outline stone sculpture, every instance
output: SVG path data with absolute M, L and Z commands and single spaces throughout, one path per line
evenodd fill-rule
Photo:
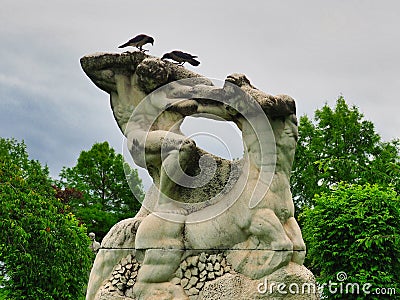
M 91 232 L 88 235 L 91 241 L 91 243 L 89 247 L 96 255 L 101 246 L 100 243 L 95 240 L 95 233 Z
M 155 182 L 147 193 L 141 209 L 135 217 L 116 224 L 103 240 L 90 276 L 86 299 L 275 299 L 284 297 L 290 299 L 317 299 L 317 293 L 282 293 L 275 289 L 279 283 L 290 286 L 314 285 L 313 276 L 303 265 L 305 248 L 300 229 L 295 219 L 289 180 L 297 138 L 297 125 L 294 100 L 286 95 L 271 96 L 255 88 L 243 74 L 231 74 L 221 86 L 215 86 L 214 82 L 175 64 L 138 52 L 119 54 L 98 54 L 82 57 L 81 62 L 83 70 L 98 87 L 110 94 L 111 107 L 118 125 L 127 138 L 130 153 L 136 164 L 147 169 Z M 242 160 L 233 162 L 213 155 L 197 147 L 194 141 L 180 132 L 180 126 L 186 116 L 211 118 L 235 123 L 242 132 L 245 154 Z M 266 282 L 273 286 L 267 292 L 261 293 Z

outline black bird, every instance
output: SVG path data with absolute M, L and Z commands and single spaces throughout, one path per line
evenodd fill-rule
M 177 62 L 178 62 L 179 65 L 183 65 L 186 61 L 187 62 L 194 66 L 197 66 L 201 63 L 198 61 L 194 59 L 198 57 L 196 56 L 191 55 L 191 54 L 176 50 L 169 53 L 164 54 L 161 59 L 171 59 Z
M 151 37 L 147 35 L 143 34 L 139 34 L 125 43 L 119 46 L 118 48 L 123 48 L 129 46 L 135 47 L 139 49 L 142 52 L 149 51 L 141 48 L 145 45 L 145 44 L 150 43 L 153 45 L 154 41 L 155 40 Z

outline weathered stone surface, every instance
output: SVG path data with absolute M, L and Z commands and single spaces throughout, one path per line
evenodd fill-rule
M 171 283 L 176 285 L 180 284 L 181 280 L 181 278 L 175 277 L 171 280 Z
M 128 140 L 128 146 L 135 164 L 147 168 L 155 183 L 147 193 L 142 208 L 135 217 L 116 224 L 104 238 L 93 267 L 88 286 L 87 299 L 280 299 L 282 295 L 275 293 L 260 293 L 257 289 L 263 281 L 300 284 L 313 282 L 312 274 L 303 266 L 305 247 L 300 230 L 295 219 L 289 179 L 297 138 L 297 124 L 294 99 L 286 95 L 273 96 L 256 89 L 243 74 L 229 75 L 222 87 L 217 87 L 209 80 L 182 67 L 139 52 L 119 54 L 98 54 L 82 57 L 81 64 L 88 77 L 100 88 L 110 94 L 113 113 L 119 127 Z M 212 155 L 201 149 L 180 131 L 180 126 L 186 116 L 214 118 L 235 123 L 242 132 L 245 151 L 243 159 L 234 162 Z M 293 299 L 317 299 L 314 295 L 295 295 Z
M 183 278 L 180 283 L 183 288 L 185 288 L 188 284 L 189 283 L 189 279 L 187 278 Z
M 192 268 L 191 271 L 191 275 L 193 276 L 197 276 L 199 272 L 199 270 L 196 266 L 195 268 Z
M 221 300 L 240 299 L 277 299 L 310 300 L 319 299 L 318 294 L 312 289 L 308 290 L 308 286 L 315 286 L 315 281 L 311 272 L 304 267 L 294 263 L 290 263 L 289 265 L 260 280 L 252 280 L 240 274 L 227 274 L 213 281 L 207 282 L 201 289 L 198 299 L 205 300 L 212 300 L 217 299 Z M 277 290 L 276 285 L 286 283 L 286 287 L 280 294 Z M 299 293 L 292 293 L 288 285 L 292 285 L 293 291 L 295 291 L 295 286 L 299 287 Z M 301 291 L 304 285 L 304 293 Z
M 189 285 L 192 286 L 193 286 L 198 282 L 198 278 L 196 277 L 191 277 L 189 281 Z
M 199 261 L 198 267 L 199 271 L 203 271 L 205 269 L 206 265 L 204 263 L 200 262 Z

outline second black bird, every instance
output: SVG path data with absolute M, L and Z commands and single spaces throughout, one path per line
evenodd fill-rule
M 119 46 L 118 48 L 124 48 L 128 46 L 136 47 L 137 48 L 142 52 L 149 51 L 141 48 L 145 45 L 145 44 L 150 43 L 153 45 L 154 41 L 155 40 L 151 37 L 147 35 L 143 34 L 139 34 L 125 43 Z
M 186 62 L 194 66 L 198 66 L 200 63 L 199 61 L 195 59 L 198 56 L 194 56 L 188 53 L 187 53 L 180 51 L 175 50 L 175 51 L 170 52 L 163 55 L 161 59 L 171 59 L 177 62 L 178 62 L 179 65 L 183 65 Z

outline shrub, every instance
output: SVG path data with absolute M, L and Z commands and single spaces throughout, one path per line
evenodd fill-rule
M 315 197 L 315 206 L 305 210 L 301 216 L 304 226 L 302 232 L 308 248 L 306 263 L 316 276 L 317 280 L 320 284 L 327 284 L 331 281 L 338 283 L 337 276 L 338 272 L 346 272 L 347 280 L 342 283 L 357 283 L 361 286 L 366 283 L 371 284 L 370 295 L 364 294 L 360 290 L 360 295 L 348 294 L 331 294 L 326 287 L 323 292 L 329 299 L 385 299 L 391 297 L 387 295 L 380 295 L 376 298 L 372 294 L 376 288 L 396 288 L 399 295 L 400 291 L 400 198 L 393 189 L 376 185 L 351 185 L 342 183 L 333 188 L 330 193 L 324 193 Z

